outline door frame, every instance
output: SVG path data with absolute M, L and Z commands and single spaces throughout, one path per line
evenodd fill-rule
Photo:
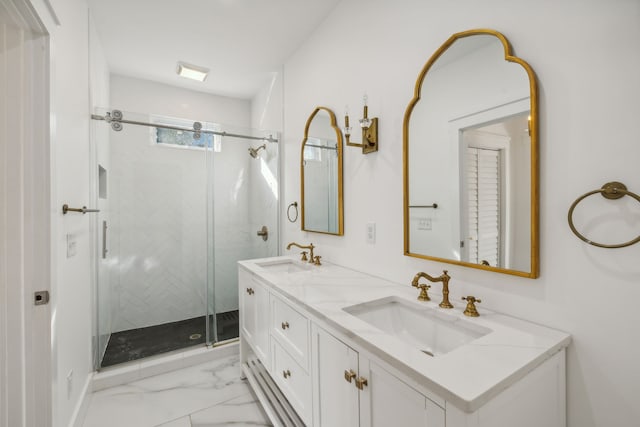
M 3 77 L 11 86 L 3 94 L 5 128 L 0 144 L 0 162 L 5 164 L 4 175 L 0 180 L 0 206 L 5 207 L 0 214 L 0 262 L 3 272 L 0 276 L 0 365 L 0 427 L 50 427 L 53 421 L 52 386 L 52 303 L 35 306 L 34 291 L 51 291 L 54 277 L 52 234 L 54 225 L 53 198 L 53 166 L 50 145 L 52 137 L 50 122 L 51 112 L 51 76 L 50 69 L 51 57 L 50 34 L 57 24 L 57 19 L 48 0 L 0 0 L 0 6 L 8 15 L 19 41 L 12 49 L 17 58 Z
M 480 111 L 449 120 L 449 129 L 448 133 L 451 158 L 458 159 L 459 169 L 455 175 L 455 179 L 450 185 L 453 194 L 458 194 L 458 190 L 463 183 L 464 153 L 463 144 L 461 139 L 464 130 L 472 128 L 498 120 L 502 118 L 519 114 L 530 110 L 531 106 L 529 97 L 524 98 L 511 101 L 504 104 L 484 109 Z M 456 198 L 452 198 L 451 202 L 454 208 L 452 212 L 457 212 L 458 216 L 453 220 L 452 225 L 453 229 L 451 242 L 452 247 L 460 249 L 461 241 L 463 237 L 463 219 L 461 213 L 462 207 L 459 194 Z M 505 226 L 510 227 L 510 220 L 506 214 L 505 219 L 507 222 Z

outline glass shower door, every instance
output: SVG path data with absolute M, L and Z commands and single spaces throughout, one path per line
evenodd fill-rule
M 197 122 L 147 114 L 124 112 L 122 124 L 102 110 L 96 123 L 99 199 L 98 243 L 100 255 L 97 267 L 97 286 L 96 369 L 197 345 L 214 344 L 238 338 L 239 331 L 237 260 L 278 255 L 278 176 L 279 162 L 278 143 L 266 133 L 245 129 L 233 129 L 214 124 Z
M 249 129 L 234 129 L 226 127 L 221 131 L 239 135 L 252 135 L 255 139 L 221 136 L 216 138 L 209 160 L 209 228 L 210 232 L 209 247 L 210 258 L 208 263 L 209 281 L 208 295 L 209 307 L 209 343 L 215 343 L 237 338 L 239 334 L 239 309 L 237 266 L 239 260 L 277 256 L 279 244 L 278 237 L 278 197 L 279 147 L 277 142 L 269 142 L 259 138 L 267 137 L 274 132 L 260 132 Z
M 206 342 L 207 239 L 207 175 L 206 148 L 197 144 L 190 132 L 166 132 L 160 128 L 123 123 L 121 131 L 112 131 L 108 123 L 96 122 L 96 126 L 108 128 L 108 140 L 99 153 L 101 185 L 99 241 L 106 251 L 99 261 L 98 325 L 101 339 L 98 368 L 159 354 Z M 124 112 L 125 119 L 166 125 L 191 127 L 194 122 L 136 113 Z

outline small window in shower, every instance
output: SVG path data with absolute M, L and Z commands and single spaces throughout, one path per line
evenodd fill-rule
M 190 131 L 177 130 L 173 129 L 156 128 L 156 143 L 189 147 L 210 148 L 214 146 L 214 135 L 210 134 L 200 134 L 199 138 L 194 138 L 194 133 Z
M 99 198 L 102 199 L 107 199 L 107 171 L 102 165 L 98 165 L 98 172 L 99 194 Z

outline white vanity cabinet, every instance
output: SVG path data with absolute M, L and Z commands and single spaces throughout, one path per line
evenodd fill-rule
M 314 326 L 312 334 L 314 359 L 314 427 L 380 427 L 395 426 L 445 427 L 445 413 L 444 409 L 388 372 L 382 366 L 358 352 L 321 328 Z
M 310 347 L 310 320 L 277 295 L 272 292 L 271 297 L 271 326 L 270 330 L 272 341 L 273 378 L 299 416 L 307 425 L 311 425 L 312 409 L 312 383 L 309 371 Z
M 434 310 L 443 322 L 473 322 L 475 328 L 490 331 L 451 351 L 431 358 L 386 332 L 355 317 L 347 308 L 393 297 L 395 301 L 412 301 L 416 298 L 413 289 L 327 263 L 313 271 L 289 257 L 240 262 L 239 274 L 241 322 L 240 353 L 242 369 L 275 427 L 562 427 L 566 425 L 565 349 L 571 339 L 568 334 L 507 316 L 484 311 L 481 318 L 465 319 L 461 307 L 447 312 L 440 310 L 435 303 L 424 303 L 425 310 Z
M 241 330 L 242 337 L 250 344 L 257 356 L 262 362 L 265 367 L 270 371 L 270 343 L 269 329 L 270 309 L 269 304 L 270 294 L 267 286 L 263 283 L 251 273 L 241 269 L 239 271 L 239 283 Z

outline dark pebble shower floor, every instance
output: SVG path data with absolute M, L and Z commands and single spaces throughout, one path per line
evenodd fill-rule
M 206 339 L 205 316 L 199 317 L 158 325 L 112 333 L 100 367 L 106 367 L 192 346 L 204 344 Z M 238 310 L 216 314 L 218 342 L 239 337 L 239 321 Z

